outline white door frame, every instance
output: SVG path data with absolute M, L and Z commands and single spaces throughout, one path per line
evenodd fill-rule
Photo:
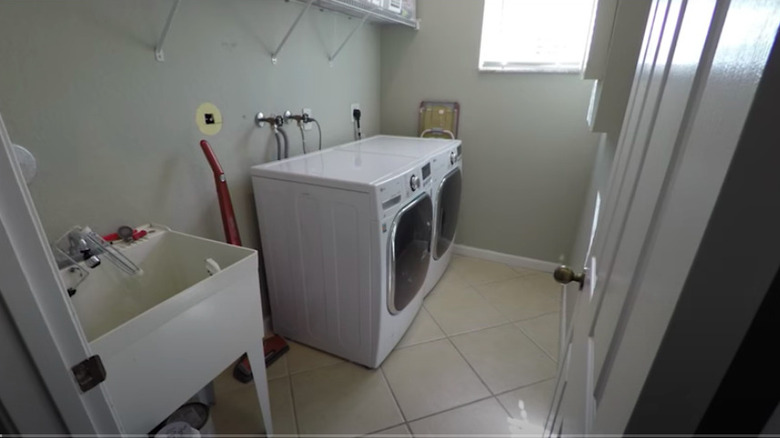
M 13 151 L 11 141 L 0 116 L 0 261 L 0 295 L 13 319 L 18 332 L 29 352 L 69 433 L 74 434 L 117 434 L 121 432 L 118 420 L 103 385 L 99 385 L 86 393 L 82 393 L 70 368 L 93 354 L 77 319 L 61 280 L 56 273 L 56 265 L 45 234 Z

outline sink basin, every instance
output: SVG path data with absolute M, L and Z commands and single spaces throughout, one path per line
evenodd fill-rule
M 147 227 L 148 235 L 135 242 L 114 245 L 118 250 L 143 270 L 142 274 L 131 277 L 105 261 L 97 268 L 89 270 L 89 276 L 78 287 L 70 301 L 94 353 L 100 356 L 106 370 L 105 388 L 116 409 L 125 433 L 146 434 L 244 353 L 248 353 L 257 384 L 261 407 L 268 404 L 262 346 L 263 326 L 256 251 L 196 237 L 157 227 Z M 222 269 L 210 276 L 206 266 L 206 259 L 212 259 Z M 270 417 L 266 417 L 266 427 L 270 432 Z

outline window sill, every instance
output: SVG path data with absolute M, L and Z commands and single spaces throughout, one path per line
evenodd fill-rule
M 480 66 L 477 70 L 481 73 L 533 73 L 556 74 L 581 74 L 582 70 L 580 66 L 575 67 L 571 66 L 554 66 L 532 65 L 523 66 L 514 65 L 510 66 Z

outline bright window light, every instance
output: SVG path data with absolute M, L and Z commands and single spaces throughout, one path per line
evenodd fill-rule
M 581 71 L 592 18 L 594 0 L 485 0 L 479 68 L 485 71 L 512 71 L 576 73 Z

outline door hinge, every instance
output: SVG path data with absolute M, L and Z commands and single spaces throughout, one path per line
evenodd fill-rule
M 106 379 L 106 372 L 101 359 L 97 354 L 84 360 L 73 367 L 72 366 L 72 371 L 82 391 L 86 392 L 93 388 Z

